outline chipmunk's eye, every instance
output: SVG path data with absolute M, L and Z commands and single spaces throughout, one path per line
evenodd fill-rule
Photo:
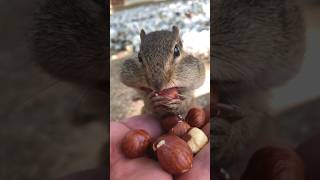
M 174 58 L 175 58 L 180 56 L 180 50 L 178 46 L 176 45 L 174 48 Z

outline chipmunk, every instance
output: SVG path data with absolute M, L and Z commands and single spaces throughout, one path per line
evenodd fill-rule
M 211 123 L 211 131 L 213 147 L 211 146 L 214 160 L 213 165 L 223 169 L 224 172 L 228 172 L 231 179 L 238 179 L 246 166 L 247 160 L 252 154 L 256 145 L 262 143 L 262 139 L 267 136 L 272 134 L 272 118 L 269 112 L 269 104 L 270 92 L 272 88 L 283 84 L 293 77 L 299 70 L 303 59 L 305 48 L 305 30 L 302 12 L 298 3 L 294 0 L 212 0 L 211 5 L 211 83 L 216 91 L 219 98 L 219 103 L 228 104 L 239 108 L 244 118 L 231 122 L 227 118 L 219 117 L 213 117 Z
M 136 89 L 141 95 L 144 101 L 144 107 L 143 112 L 161 116 L 168 114 L 185 115 L 192 104 L 194 90 L 202 85 L 205 79 L 205 68 L 203 62 L 184 51 L 182 41 L 180 37 L 178 27 L 173 26 L 172 31 L 166 30 L 157 31 L 146 34 L 143 28 L 140 33 L 140 37 L 141 41 L 140 50 L 137 57 L 125 60 L 121 68 L 120 78 L 123 83 L 128 86 Z M 155 92 L 159 92 L 170 89 L 175 88 L 178 92 L 178 98 L 172 99 L 165 96 L 152 96 Z

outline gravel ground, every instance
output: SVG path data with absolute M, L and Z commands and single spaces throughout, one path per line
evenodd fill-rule
M 210 24 L 210 1 L 205 0 L 189 1 L 180 1 L 170 1 L 127 9 L 115 12 L 110 19 L 110 48 L 111 52 L 116 52 L 128 49 L 132 49 L 135 53 L 139 50 L 140 40 L 139 34 L 141 29 L 144 29 L 147 33 L 158 30 L 171 29 L 174 24 L 179 27 L 181 36 L 184 43 L 184 49 L 195 54 L 204 54 L 208 56 L 208 54 L 210 47 L 210 42 L 208 38 L 210 34 L 209 28 Z

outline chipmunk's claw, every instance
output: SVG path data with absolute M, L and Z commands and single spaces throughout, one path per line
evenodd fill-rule
M 177 114 L 181 105 L 183 101 L 182 99 L 178 98 L 173 99 L 169 97 L 163 96 L 158 96 L 152 95 L 154 96 L 150 96 L 150 99 L 153 107 L 155 111 L 161 114 Z

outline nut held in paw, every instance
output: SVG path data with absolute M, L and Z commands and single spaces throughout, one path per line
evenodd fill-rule
M 178 98 L 178 92 L 177 88 L 168 88 L 170 89 L 165 89 L 159 92 L 158 94 L 161 96 L 165 96 L 172 99 Z

